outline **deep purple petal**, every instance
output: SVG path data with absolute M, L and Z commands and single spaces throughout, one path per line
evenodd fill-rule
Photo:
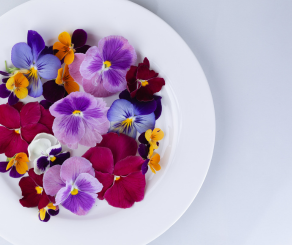
M 74 49 L 76 50 L 76 53 L 81 53 L 85 54 L 91 46 L 89 45 L 85 45 L 79 48 Z
M 15 45 L 14 45 L 11 52 L 11 60 L 14 66 L 21 69 L 28 69 L 28 71 L 33 63 L 33 57 L 31 48 L 25 43 L 19 43 Z
M 79 48 L 85 45 L 87 40 L 87 33 L 82 29 L 78 29 L 74 31 L 72 35 L 72 41 L 70 41 L 74 44 L 74 48 Z
M 53 103 L 52 103 L 47 100 L 42 100 L 41 102 L 40 100 L 40 103 L 45 109 L 49 109 L 50 107 Z
M 35 98 L 40 97 L 43 93 L 43 86 L 41 81 L 39 77 L 35 79 L 34 77 L 29 77 L 29 78 L 28 95 Z
M 39 58 L 44 55 L 49 54 L 53 54 L 51 55 L 55 54 L 53 52 L 53 46 L 48 46 L 50 47 L 46 46 L 45 47 L 42 51 L 39 56 Z
M 8 104 L 11 105 L 11 106 L 16 104 L 19 100 L 19 99 L 13 92 L 11 93 L 10 94 L 8 100 Z
M 55 196 L 61 188 L 65 187 L 65 183 L 62 180 L 60 176 L 61 167 L 59 164 L 48 169 L 45 173 L 43 179 L 43 186 L 45 190 L 46 193 L 51 196 Z
M 1 173 L 5 173 L 6 172 L 10 170 L 8 169 L 7 171 L 6 169 L 9 162 L 7 161 L 3 162 L 0 162 L 0 171 Z
M 75 186 L 77 187 L 79 191 L 90 193 L 94 193 L 92 194 L 98 193 L 102 190 L 103 186 L 95 177 L 87 173 L 80 173 L 75 182 Z
M 35 31 L 29 30 L 28 32 L 27 39 L 27 43 L 30 47 L 32 51 L 33 57 L 33 61 L 36 62 L 39 56 L 39 55 L 45 47 L 45 43 L 42 37 Z
M 7 98 L 11 93 L 11 91 L 6 88 L 6 84 L 1 84 L 0 87 L 0 98 Z
M 145 132 L 143 132 L 143 134 L 142 132 L 138 138 L 138 141 L 143 144 L 147 144 L 146 145 L 150 143 L 146 140 L 145 136 Z
M 161 96 L 157 96 L 155 95 L 153 96 L 155 101 L 156 101 L 157 106 L 155 111 L 154 112 L 155 116 L 155 120 L 156 120 L 161 116 L 162 110 L 162 106 L 161 101 L 162 97 Z
M 47 153 L 51 156 L 55 156 L 60 153 L 61 153 L 62 150 L 62 146 L 60 144 L 56 144 L 58 145 L 51 147 L 49 153 Z
M 40 215 L 41 214 L 38 214 L 39 220 L 43 222 L 48 222 L 50 219 L 50 215 L 47 211 L 44 219 L 45 220 L 41 220 Z
M 23 176 L 25 174 L 19 174 L 17 171 L 15 166 L 12 166 L 11 170 L 9 174 L 10 177 L 15 178 L 19 178 Z
M 0 71 L 0 75 L 5 76 L 9 76 L 10 74 L 6 72 Z
M 49 165 L 49 161 L 47 156 L 42 156 L 40 157 L 39 157 L 36 161 L 37 168 L 43 173 L 44 171 L 45 173 L 45 171 Z
M 51 216 L 55 216 L 59 214 L 59 209 L 56 210 L 50 209 L 47 211 Z
M 53 103 L 63 98 L 64 98 L 65 93 L 65 89 L 64 86 L 60 85 L 59 85 L 54 81 L 56 80 L 50 80 L 43 84 L 43 95 L 46 100 L 52 103 Z
M 6 82 L 10 79 L 8 78 L 3 78 L 2 81 L 4 83 L 8 83 Z
M 144 159 L 147 159 L 149 152 L 149 148 L 148 146 L 144 144 L 140 144 L 138 148 L 139 155 Z
M 148 159 L 146 159 L 143 163 L 141 168 L 142 172 L 142 174 L 146 175 L 145 174 L 147 173 L 148 169 L 148 164 L 150 160 Z
M 61 63 L 59 59 L 56 56 L 49 54 L 41 56 L 37 61 L 36 64 L 38 71 L 39 75 L 43 78 L 48 79 L 53 79 L 57 78 L 58 74 L 58 69 L 62 68 L 61 67 Z
M 66 159 L 67 160 L 69 157 L 70 159 L 70 152 L 64 152 L 62 153 L 58 154 L 60 155 L 55 156 L 56 158 L 54 162 L 50 162 L 51 167 L 57 165 L 62 165 Z

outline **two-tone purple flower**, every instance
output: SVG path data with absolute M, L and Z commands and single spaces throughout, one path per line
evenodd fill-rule
M 12 48 L 11 57 L 12 62 L 15 67 L 21 70 L 22 73 L 26 74 L 29 81 L 28 91 L 28 95 L 32 97 L 38 97 L 42 95 L 43 91 L 42 83 L 40 78 L 49 79 L 55 79 L 58 74 L 58 69 L 61 68 L 61 63 L 59 59 L 55 56 L 51 54 L 47 54 L 47 50 L 45 48 L 45 43 L 42 37 L 35 31 L 29 30 L 27 37 L 27 43 L 22 42 L 17 44 Z
M 102 135 L 108 132 L 110 124 L 106 116 L 108 109 L 104 100 L 100 98 L 96 98 L 88 93 L 82 92 L 73 92 L 65 98 L 58 101 L 51 106 L 49 110 L 55 118 L 53 125 L 53 131 L 55 136 L 62 144 L 67 146 L 72 149 L 77 149 L 79 144 L 91 147 L 102 141 Z
M 102 190 L 103 186 L 95 177 L 95 172 L 93 168 L 91 163 L 86 159 L 82 157 L 72 157 L 65 161 L 62 166 L 56 165 L 50 168 L 44 175 L 44 188 L 47 194 L 52 196 L 56 196 L 56 202 L 54 205 L 62 204 L 65 208 L 69 210 L 73 213 L 79 215 L 83 215 L 87 214 L 94 205 L 97 198 L 97 194 Z

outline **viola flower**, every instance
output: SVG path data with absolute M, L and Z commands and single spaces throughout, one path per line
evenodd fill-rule
M 36 135 L 32 142 L 31 143 L 28 147 L 29 156 L 29 160 L 34 163 L 34 169 L 35 173 L 39 175 L 45 172 L 48 168 L 53 166 L 56 165 L 62 165 L 64 161 L 68 159 L 70 156 L 70 152 L 64 151 L 66 152 L 62 152 L 62 147 L 61 145 L 56 138 L 52 135 L 44 133 L 43 133 Z
M 53 79 L 57 77 L 57 73 L 59 68 L 61 67 L 61 63 L 58 58 L 51 54 L 46 54 L 41 52 L 45 49 L 45 43 L 43 39 L 37 32 L 30 30 L 27 37 L 27 43 L 18 43 L 12 48 L 11 57 L 12 62 L 15 67 L 21 69 L 23 74 L 25 73 L 29 81 L 28 91 L 28 95 L 35 98 L 42 95 L 43 91 L 42 83 L 40 77 L 47 79 Z
M 150 129 L 140 135 L 138 139 L 142 144 L 146 144 L 148 146 L 149 150 L 148 156 L 152 156 L 154 150 L 159 148 L 159 143 L 158 141 L 162 140 L 164 136 L 164 134 L 162 130 L 158 128 L 155 128 L 153 131 Z M 141 154 L 143 155 L 146 153 L 142 153 L 146 151 L 143 148 L 142 150 L 141 148 Z M 140 153 L 140 150 L 139 151 Z
M 28 208 L 33 207 L 38 207 L 39 209 L 40 210 L 46 207 L 50 202 L 54 202 L 55 201 L 53 197 L 47 195 L 44 189 L 43 188 L 43 175 L 44 174 L 40 175 L 35 174 L 34 170 L 32 167 L 28 172 L 28 176 L 20 179 L 19 185 L 22 191 L 22 194 L 23 198 L 19 200 L 21 205 Z
M 107 132 L 110 125 L 106 115 L 108 109 L 104 100 L 100 98 L 96 98 L 91 95 L 84 92 L 73 92 L 65 98 L 58 101 L 52 105 L 49 109 L 52 115 L 56 117 L 53 124 L 53 132 L 57 139 L 63 144 L 72 149 L 77 149 L 79 144 L 91 147 L 102 141 L 102 135 Z
M 56 207 L 51 201 L 47 206 L 39 210 L 39 220 L 43 222 L 48 222 L 50 220 L 50 216 L 55 216 L 59 213 L 59 209 L 57 205 Z
M 11 106 L 12 105 L 16 104 L 19 100 L 19 99 L 23 99 L 28 95 L 28 91 L 27 87 L 29 86 L 29 82 L 25 76 L 21 73 L 16 73 L 16 74 L 8 79 L 6 83 L 0 85 L 0 96 L 1 98 L 5 98 L 10 97 L 8 98 L 8 102 Z
M 150 70 L 150 64 L 148 59 L 144 57 L 144 61 L 137 66 L 131 66 L 130 70 L 127 72 L 126 76 L 127 84 L 127 88 L 130 93 L 132 98 L 136 97 L 139 101 L 146 101 L 153 100 L 153 94 L 159 92 L 165 84 L 165 80 L 163 78 L 159 78 L 158 73 L 154 72 L 156 71 Z
M 58 60 L 62 60 L 64 59 L 65 64 L 69 65 L 70 64 L 74 61 L 74 54 L 75 52 L 80 53 L 86 52 L 90 46 L 86 45 L 85 46 L 87 39 L 87 33 L 82 29 L 78 29 L 73 32 L 72 39 L 71 38 L 70 34 L 67 32 L 62 32 L 58 37 L 59 42 L 57 42 L 53 45 L 53 49 L 58 51 L 55 55 L 60 59 Z
M 156 153 L 155 155 L 154 153 L 154 155 L 149 158 L 151 159 L 146 159 L 143 163 L 141 168 L 142 170 L 142 174 L 146 174 L 148 170 L 148 166 L 149 166 L 151 170 L 155 175 L 157 170 L 158 172 L 161 168 L 160 164 L 159 166 L 160 159 L 160 155 Z
M 46 100 L 53 103 L 65 97 L 65 95 L 70 94 L 70 93 L 79 91 L 79 87 L 78 83 L 76 83 L 70 74 L 69 71 L 68 65 L 65 65 L 65 68 L 63 73 L 63 68 L 60 68 L 58 72 L 58 76 L 56 80 L 52 80 L 47 82 L 43 85 L 44 89 L 43 95 Z
M 102 142 L 95 147 L 89 149 L 83 156 L 91 162 L 94 169 L 96 178 L 103 184 L 103 190 L 97 195 L 100 200 L 106 199 L 109 204 L 115 207 L 122 208 L 130 208 L 136 202 L 142 201 L 144 199 L 144 195 L 146 183 L 145 178 L 141 171 L 141 167 L 144 161 L 141 157 L 135 156 L 137 151 L 137 144 L 136 140 L 124 134 L 109 133 L 104 136 Z
M 156 102 L 150 104 L 140 103 L 133 104 L 129 101 L 123 99 L 119 99 L 114 101 L 107 113 L 108 118 L 111 123 L 111 128 L 110 126 L 109 132 L 123 133 L 133 138 L 136 138 L 137 131 L 140 133 L 142 133 L 149 129 L 154 129 L 155 123 L 155 115 L 153 112 L 156 108 Z
M 103 86 L 108 92 L 115 93 L 121 91 L 125 89 L 127 83 L 125 77 L 127 72 L 131 65 L 135 63 L 137 56 L 134 48 L 129 43 L 126 39 L 120 36 L 109 36 L 100 40 L 97 47 L 91 47 L 86 53 L 85 58 L 80 67 L 80 72 L 84 79 L 91 80 L 95 86 Z
M 44 175 L 44 186 L 46 193 L 52 196 L 56 196 L 56 201 L 55 205 L 62 204 L 65 208 L 69 210 L 73 213 L 79 215 L 83 215 L 87 214 L 94 205 L 97 197 L 97 193 L 102 190 L 103 186 L 95 177 L 95 173 L 91 163 L 86 159 L 82 157 L 73 157 L 68 159 L 64 162 L 62 166 L 56 165 L 50 168 Z
M 24 153 L 19 153 L 14 156 L 15 157 L 9 158 L 8 158 L 6 162 L 0 162 L 0 172 L 6 172 L 10 170 L 10 174 L 9 172 L 10 177 L 17 178 L 18 178 L 22 176 L 27 172 L 28 168 L 28 164 L 29 160 L 26 154 Z
M 25 105 L 19 102 L 13 106 L 6 104 L 0 105 L 0 124 L 4 126 L 0 126 L 0 154 L 4 152 L 7 157 L 12 157 L 19 152 L 28 153 L 27 149 L 29 144 L 37 134 L 42 133 L 52 133 L 53 118 L 49 111 L 44 109 L 38 102 L 30 102 Z

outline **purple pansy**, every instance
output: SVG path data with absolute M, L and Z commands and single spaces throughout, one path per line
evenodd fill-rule
M 97 198 L 97 194 L 102 190 L 103 186 L 95 177 L 95 172 L 93 168 L 91 163 L 86 159 L 82 157 L 72 157 L 65 161 L 62 166 L 56 165 L 50 168 L 44 175 L 44 188 L 47 194 L 52 196 L 56 196 L 56 201 L 55 205 L 62 204 L 65 208 L 78 215 L 84 215 L 88 213 L 95 203 Z
M 103 99 L 95 97 L 85 92 L 73 92 L 65 98 L 58 101 L 51 106 L 49 110 L 55 118 L 53 125 L 53 132 L 57 139 L 63 144 L 72 149 L 77 149 L 79 144 L 91 147 L 102 141 L 102 135 L 108 132 L 110 124 L 106 116 L 108 109 Z
M 125 76 L 129 68 L 136 62 L 137 56 L 134 48 L 129 43 L 126 39 L 120 36 L 109 36 L 99 40 L 98 47 L 94 46 L 89 49 L 88 50 L 85 56 L 85 58 L 80 67 L 80 72 L 84 79 L 89 80 L 96 86 L 100 86 L 100 90 L 104 86 L 104 89 L 111 93 L 115 93 L 121 91 L 125 89 L 127 84 Z
M 43 91 L 42 83 L 40 79 L 41 77 L 47 79 L 52 79 L 56 78 L 58 74 L 58 70 L 61 66 L 61 62 L 58 58 L 51 54 L 50 55 L 51 50 L 50 48 L 46 48 L 45 43 L 42 37 L 35 31 L 29 30 L 27 37 L 27 44 L 23 42 L 17 44 L 12 48 L 11 57 L 12 62 L 15 67 L 21 69 L 26 75 L 29 81 L 28 94 L 32 97 L 38 97 L 42 95 Z

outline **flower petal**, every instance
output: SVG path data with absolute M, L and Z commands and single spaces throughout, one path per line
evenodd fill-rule
M 95 177 L 87 173 L 81 173 L 77 178 L 74 184 L 78 189 L 80 191 L 94 194 L 99 192 L 102 190 L 103 186 Z
M 54 79 L 57 77 L 58 73 L 58 69 L 62 68 L 61 67 L 61 63 L 59 59 L 56 56 L 49 54 L 45 55 L 43 55 L 43 56 L 39 58 L 36 64 L 38 71 L 39 75 L 43 78 L 48 79 Z
M 146 159 L 143 163 L 141 168 L 142 172 L 142 174 L 146 175 L 145 174 L 147 173 L 148 169 L 148 164 L 150 160 L 148 159 Z
M 0 87 L 0 98 L 7 98 L 11 93 L 11 91 L 6 88 L 6 84 L 1 84 Z
M 80 71 L 80 67 L 85 57 L 85 54 L 78 54 L 80 53 L 76 54 L 75 55 L 74 61 L 69 65 L 69 71 L 71 75 L 76 82 L 81 85 L 83 84 L 82 79 L 83 81 L 83 77 L 81 75 Z
M 40 221 L 44 222 L 48 222 L 50 219 L 50 214 L 46 211 L 45 210 L 42 212 L 46 212 L 44 213 L 44 217 L 41 216 L 41 213 L 39 213 L 38 216 Z M 41 212 L 41 210 L 39 211 Z
M 83 77 L 84 78 L 89 80 L 90 79 L 97 73 L 101 71 L 103 64 L 102 54 L 101 54 L 99 49 L 95 46 L 89 48 L 82 63 L 80 67 L 80 72 Z
M 39 56 L 39 55 L 45 47 L 45 43 L 42 37 L 35 31 L 29 30 L 28 32 L 27 39 L 27 43 L 30 47 L 32 51 L 33 57 L 33 61 L 36 62 Z
M 95 171 L 95 176 L 98 180 L 103 186 L 102 190 L 98 193 L 98 198 L 101 200 L 105 199 L 104 198 L 104 193 L 113 185 L 114 181 L 114 175 L 108 173 L 104 173 L 97 171 Z
M 46 193 L 51 196 L 55 196 L 61 188 L 65 187 L 66 185 L 62 180 L 60 176 L 61 166 L 59 165 L 55 165 L 47 170 L 44 175 L 43 180 L 43 185 Z
M 74 48 L 78 48 L 84 46 L 86 44 L 87 38 L 87 33 L 82 29 L 78 29 L 74 31 L 72 35 L 72 43 L 74 44 Z
M 20 114 L 20 112 L 22 109 L 24 105 L 24 103 L 20 102 L 19 102 L 11 107 L 15 108 Z
M 18 87 L 20 88 L 16 88 L 14 92 L 17 98 L 19 99 L 23 99 L 27 97 L 28 93 L 28 89 L 26 88 Z M 18 101 L 15 103 L 16 104 Z
M 22 161 L 18 161 L 15 166 L 16 167 L 16 171 L 20 174 L 23 175 L 27 172 L 28 168 L 28 164 L 27 166 L 28 161 L 26 162 Z
M 0 124 L 10 129 L 16 129 L 20 128 L 20 115 L 18 111 L 14 108 L 11 106 L 6 104 L 2 104 L 1 106 L 0 104 Z
M 153 94 L 159 92 L 165 84 L 165 80 L 162 78 L 157 77 L 150 80 L 148 80 L 148 85 L 144 86 L 141 86 L 139 90 L 138 90 L 136 94 L 136 98 L 140 101 L 146 101 L 153 100 Z
M 104 197 L 110 205 L 120 208 L 130 208 L 136 202 L 138 202 L 144 199 L 145 185 L 146 187 L 145 174 L 144 176 L 141 172 L 137 172 L 131 174 L 126 177 L 122 177 L 117 181 L 115 181 L 114 185 L 106 191 Z
M 37 134 L 42 133 L 50 133 L 49 129 L 45 126 L 42 124 L 39 123 L 35 124 L 31 124 L 21 128 L 21 134 L 23 138 L 25 141 L 30 143 L 34 138 Z
M 57 165 L 62 165 L 64 161 L 68 159 L 69 157 L 70 159 L 70 152 L 65 152 L 61 153 L 56 156 L 54 157 L 56 157 L 55 161 L 54 161 L 50 163 L 51 167 Z
M 143 115 L 137 116 L 135 117 L 134 124 L 136 128 L 139 133 L 142 133 L 149 129 L 154 129 L 155 125 L 155 117 L 154 113 L 152 113 L 148 115 Z
M 49 109 L 50 107 L 53 103 L 52 103 L 47 100 L 43 100 L 39 102 L 41 106 L 42 105 L 44 108 L 45 109 Z
M 43 84 L 43 95 L 46 100 L 52 103 L 53 103 L 63 98 L 64 98 L 65 94 L 65 90 L 63 86 L 58 85 L 54 80 L 50 80 Z
M 46 150 L 46 153 L 50 156 L 55 156 L 60 153 L 61 153 L 62 149 L 62 147 L 60 143 L 59 142 L 55 145 L 54 145 Z
M 109 173 L 112 174 L 114 169 L 114 162 L 113 155 L 110 149 L 109 148 L 101 147 L 92 147 L 94 148 L 90 148 L 82 157 L 86 158 L 88 160 L 92 163 L 92 167 L 97 171 L 105 173 Z
M 27 103 L 22 109 L 20 113 L 20 118 L 22 128 L 23 127 L 32 124 L 37 124 L 39 121 L 41 117 L 41 115 L 40 106 L 38 102 L 29 102 L 31 103 Z
M 8 99 L 8 103 L 9 105 L 13 105 L 17 103 L 19 100 L 19 98 L 13 93 L 11 93 Z
M 28 147 L 29 156 L 29 160 L 33 162 L 38 158 L 42 156 L 46 151 L 49 147 L 50 148 L 52 143 L 51 142 L 49 139 L 37 137 L 40 135 L 37 135 L 33 140 Z M 42 135 L 44 134 L 39 134 Z
M 161 116 L 162 110 L 162 106 L 161 101 L 162 97 L 160 96 L 158 96 L 154 95 L 153 97 L 156 102 L 157 106 L 155 111 L 154 112 L 155 116 L 155 120 L 156 120 Z
M 76 92 L 80 90 L 78 83 L 77 83 L 73 81 L 67 81 L 69 82 L 65 82 L 64 87 L 67 93 L 69 94 L 73 92 Z
M 51 216 L 55 216 L 59 214 L 59 209 L 55 210 L 50 209 L 47 211 Z
M 41 117 L 39 123 L 44 125 L 48 128 L 49 132 L 49 134 L 53 134 L 52 128 L 53 124 L 55 118 L 53 117 L 48 109 L 46 109 L 41 105 L 40 104 L 41 113 Z
M 35 173 L 39 175 L 43 173 L 50 167 L 50 163 L 47 156 L 42 156 L 38 158 L 34 161 L 34 169 Z
M 123 120 L 122 122 L 111 122 L 109 132 L 112 132 L 120 134 L 124 134 L 129 136 L 135 139 L 137 134 L 137 131 L 133 124 L 129 125 L 127 124 L 123 124 Z
M 158 76 L 158 72 L 157 74 L 154 70 L 150 70 L 149 67 L 149 66 L 143 64 L 139 64 L 137 71 L 137 76 L 136 74 L 137 79 L 144 80 L 148 80 L 154 78 Z
M 136 172 L 141 171 L 141 167 L 144 161 L 140 156 L 129 156 L 126 158 L 121 160 L 115 164 L 114 173 L 114 175 L 121 176 L 125 176 L 134 172 Z
M 151 139 L 155 141 L 159 141 L 163 139 L 164 137 L 164 132 L 160 129 L 159 128 L 155 128 L 152 132 L 151 137 Z
M 17 171 L 15 166 L 12 166 L 12 167 L 9 173 L 9 176 L 13 178 L 19 178 L 23 176 L 24 174 L 17 173 L 19 172 Z
M 126 79 L 125 78 L 126 74 L 126 70 L 119 70 L 111 69 L 111 68 L 108 70 L 103 72 L 103 85 L 105 89 L 112 93 L 115 93 L 123 90 L 126 89 L 127 85 Z
M 59 42 L 55 42 L 53 46 L 53 50 L 57 50 L 57 54 L 56 52 L 55 55 L 59 60 L 63 60 L 63 59 L 68 52 L 69 48 L 69 47 Z
M 84 45 L 83 47 L 77 48 L 75 50 L 75 56 L 76 58 L 76 53 L 79 53 L 86 54 L 86 53 L 91 46 L 89 45 Z
M 67 183 L 66 182 L 66 186 L 61 188 L 58 192 L 56 196 L 56 200 L 55 205 L 58 205 L 65 201 L 70 195 L 71 189 L 72 188 L 71 184 Z
M 61 171 L 60 175 L 62 180 L 65 182 L 71 182 L 71 181 L 75 182 L 76 178 L 82 173 L 87 173 L 93 176 L 94 178 L 95 174 L 95 173 L 91 163 L 86 159 L 82 157 L 79 157 L 75 156 L 77 157 L 72 157 L 65 161 L 61 167 Z
M 136 66 L 131 66 L 126 75 L 127 84 L 127 88 L 130 93 L 137 89 L 137 80 L 136 76 L 138 67 Z
M 31 65 L 33 64 L 33 56 L 31 48 L 25 43 L 18 43 L 14 45 L 11 52 L 11 60 L 14 66 L 21 69 L 25 69 L 29 70 Z
M 71 37 L 69 33 L 67 32 L 63 32 L 59 34 L 58 39 L 61 43 L 67 46 L 70 46 L 71 44 Z
M 105 89 L 103 84 L 102 77 L 101 75 L 97 74 L 90 80 L 84 78 L 83 81 L 83 85 L 84 91 L 91 94 L 96 97 L 107 97 L 112 95 L 115 94 L 110 92 Z
M 5 173 L 6 172 L 10 170 L 8 169 L 6 169 L 9 162 L 7 161 L 3 162 L 0 162 L 0 171 L 1 173 Z
M 142 132 L 138 138 L 138 141 L 143 144 L 147 144 L 145 145 L 149 144 L 149 143 L 146 138 L 145 136 L 145 132 L 143 132 L 143 134 Z
M 30 77 L 29 80 L 30 83 L 28 87 L 27 86 L 28 90 L 28 95 L 34 98 L 40 97 L 43 93 L 43 86 L 41 81 L 39 77 L 35 79 L 32 77 Z
M 149 147 L 148 146 L 144 144 L 140 144 L 138 148 L 139 155 L 144 159 L 147 159 L 149 151 Z
M 68 65 L 70 65 L 74 60 L 74 51 L 72 50 L 70 50 L 66 55 L 64 59 L 64 63 Z
M 43 191 L 41 195 L 41 198 L 38 204 L 38 209 L 42 209 L 46 207 L 50 202 L 50 201 L 46 193 Z
M 121 122 L 128 118 L 133 117 L 134 115 L 134 109 L 133 105 L 129 101 L 122 99 L 117 99 L 119 100 L 115 100 L 108 111 L 107 116 L 110 122 Z

